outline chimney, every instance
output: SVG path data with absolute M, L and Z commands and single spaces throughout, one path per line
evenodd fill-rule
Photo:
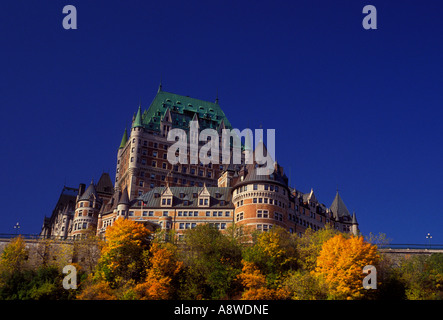
M 85 188 L 86 188 L 85 184 L 81 184 L 83 183 L 79 184 L 79 187 L 78 196 L 80 196 L 85 192 Z

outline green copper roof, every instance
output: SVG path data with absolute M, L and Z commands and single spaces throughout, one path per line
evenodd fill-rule
M 119 147 L 119 149 L 124 148 L 124 147 L 126 144 L 128 140 L 127 131 L 126 127 L 122 138 L 121 143 Z
M 218 103 L 209 102 L 189 97 L 171 93 L 159 90 L 156 96 L 148 109 L 144 111 L 141 118 L 143 127 L 150 130 L 156 131 L 160 131 L 160 127 L 166 111 L 169 107 L 172 119 L 167 120 L 172 122 L 172 127 L 187 130 L 189 127 L 189 123 L 193 118 L 196 113 L 199 120 L 199 128 L 202 129 L 208 128 L 217 129 L 223 119 L 224 124 L 227 129 L 232 129 L 232 127 Z M 135 127 L 139 118 L 138 112 L 134 123 Z
M 139 106 L 135 119 L 132 126 L 133 128 L 137 127 L 141 127 L 143 126 L 142 124 L 141 107 L 142 106 Z

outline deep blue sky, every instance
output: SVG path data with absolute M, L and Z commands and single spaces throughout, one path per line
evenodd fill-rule
M 441 1 L 356 1 L 66 1 L 7 1 L 0 2 L 0 81 L 1 135 L 0 232 L 11 233 L 16 222 L 21 224 L 23 233 L 39 233 L 45 215 L 50 215 L 64 185 L 72 186 L 98 179 L 104 170 L 115 176 L 116 154 L 124 128 L 128 126 L 140 100 L 146 109 L 154 97 L 162 76 L 164 90 L 213 102 L 218 89 L 221 107 L 235 128 L 276 128 L 276 159 L 284 166 L 293 186 L 305 192 L 313 188 L 318 200 L 330 206 L 337 188 L 350 211 L 355 210 L 363 234 L 384 232 L 397 243 L 426 243 L 425 235 L 429 232 L 433 235 L 433 243 L 443 243 L 442 217 L 443 171 L 442 130 L 443 108 L 443 6 Z M 376 5 L 378 17 L 378 30 L 362 29 L 362 8 L 367 4 Z M 64 30 L 62 8 L 68 4 L 76 5 L 78 13 L 78 30 Z

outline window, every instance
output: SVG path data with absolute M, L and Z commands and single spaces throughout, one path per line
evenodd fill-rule
M 148 214 L 150 216 L 154 216 L 154 212 L 153 211 L 149 211 Z
M 152 167 L 156 167 L 156 161 L 152 161 Z
M 206 216 L 209 217 L 210 215 L 210 211 L 206 211 Z
M 230 211 L 225 211 L 225 216 L 228 217 L 230 216 Z
M 148 214 L 148 212 L 147 211 L 143 211 L 142 214 L 142 216 L 147 216 Z
M 168 216 L 168 211 L 163 211 L 163 216 Z
M 238 213 L 237 213 L 236 217 L 236 221 L 238 221 L 243 220 L 244 216 L 244 213 L 242 212 Z
M 253 203 L 257 203 L 257 198 L 253 198 Z
M 256 213 L 257 218 L 268 218 L 268 210 L 257 210 L 257 215 Z
M 134 211 L 129 211 L 129 216 L 134 216 Z
M 254 184 L 253 186 L 253 190 L 258 190 L 258 184 Z
M 139 186 L 142 187 L 144 186 L 144 181 L 142 180 L 139 181 Z M 152 177 L 151 176 L 151 178 L 152 178 Z

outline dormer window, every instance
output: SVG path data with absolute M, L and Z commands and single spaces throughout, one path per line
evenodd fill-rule
M 199 201 L 199 206 L 208 206 L 209 204 L 209 198 L 200 198 Z
M 172 199 L 170 198 L 162 198 L 162 206 L 170 206 L 172 202 Z

